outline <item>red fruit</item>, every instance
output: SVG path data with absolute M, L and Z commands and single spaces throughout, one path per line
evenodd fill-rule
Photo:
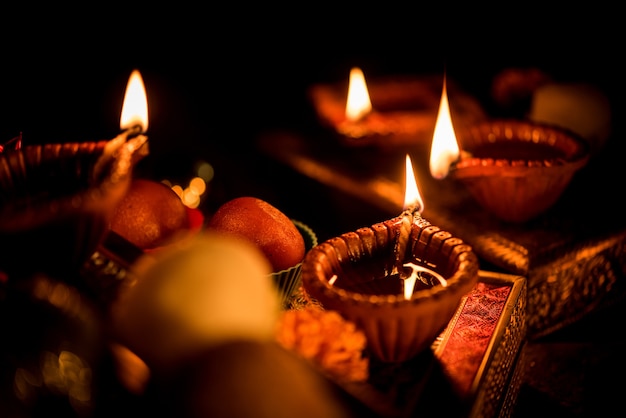
M 206 228 L 245 239 L 253 243 L 260 249 L 270 262 L 275 272 L 287 269 L 301 262 L 305 253 L 305 245 L 304 238 L 289 217 L 271 204 L 258 198 L 246 196 L 233 199 L 220 206 L 208 222 Z
M 111 220 L 110 229 L 117 233 L 141 249 L 153 249 L 165 244 L 174 238 L 176 234 L 189 228 L 188 211 L 177 194 L 170 188 L 164 184 L 156 181 L 136 178 L 132 180 L 129 190 L 117 207 Z

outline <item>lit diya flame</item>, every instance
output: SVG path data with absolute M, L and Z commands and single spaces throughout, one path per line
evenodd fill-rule
M 128 81 L 121 113 L 120 126 L 121 130 L 136 129 L 140 129 L 140 133 L 145 133 L 148 128 L 148 111 L 146 91 L 140 72 L 137 70 L 133 70 Z
M 350 121 L 356 121 L 362 118 L 371 112 L 372 106 L 367 87 L 363 72 L 358 68 L 356 67 L 351 69 L 346 107 L 346 118 Z
M 120 147 L 124 146 L 133 152 L 132 163 L 135 163 L 149 153 L 147 145 L 147 137 L 141 134 L 147 131 L 148 125 L 148 119 L 147 98 L 143 80 L 138 70 L 133 70 L 130 76 L 126 90 L 120 120 L 120 128 L 124 131 L 116 137 L 110 140 L 105 147 L 103 155 L 94 168 L 95 174 L 100 173 L 103 168 L 105 163 Z
M 447 96 L 446 81 L 444 76 L 442 94 L 431 147 L 430 158 L 430 172 L 433 177 L 437 179 L 446 178 L 451 164 L 458 159 L 460 152 L 457 140 L 451 119 L 449 104 Z
M 403 209 L 407 211 L 422 213 L 424 206 L 417 184 L 410 156 L 407 154 L 405 158 L 405 192 L 404 205 Z
M 407 153 L 405 160 L 406 169 L 405 172 L 405 189 L 404 210 L 402 214 L 402 224 L 395 250 L 397 264 L 401 262 L 401 256 L 405 253 L 413 222 L 421 216 L 424 206 L 417 184 L 411 160 Z M 419 280 L 429 285 L 433 284 L 431 278 L 437 279 L 442 286 L 447 286 L 447 282 L 442 276 L 430 269 L 413 263 L 404 263 L 403 266 L 411 269 L 411 275 L 404 277 L 403 286 L 405 299 L 410 299 L 414 291 L 416 280 Z

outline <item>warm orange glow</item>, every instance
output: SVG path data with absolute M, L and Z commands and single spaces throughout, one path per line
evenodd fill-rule
M 200 205 L 202 196 L 206 191 L 207 187 L 205 180 L 200 177 L 193 177 L 189 182 L 187 186 L 183 188 L 183 186 L 177 184 L 173 185 L 167 180 L 163 180 L 162 182 L 172 189 L 180 198 L 184 205 L 190 208 L 195 209 Z
M 355 121 L 360 119 L 369 113 L 372 109 L 372 107 L 364 75 L 361 69 L 355 67 L 351 69 L 346 108 L 346 118 L 351 121 Z
M 406 165 L 405 174 L 406 172 L 404 209 L 415 207 L 417 212 L 421 214 L 424 208 L 424 204 L 417 186 L 416 180 L 411 160 L 407 153 L 405 161 Z
M 120 129 L 125 130 L 137 126 L 141 126 L 141 132 L 146 132 L 148 128 L 148 120 L 147 97 L 143 81 L 141 75 L 138 70 L 133 70 L 129 78 L 125 94 L 120 121 Z
M 445 77 L 444 78 L 442 94 L 431 147 L 430 158 L 430 172 L 433 177 L 437 179 L 441 179 L 447 176 L 451 163 L 457 160 L 460 152 L 457 140 L 451 119 Z

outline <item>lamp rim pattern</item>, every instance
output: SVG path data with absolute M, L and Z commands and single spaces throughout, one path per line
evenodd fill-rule
M 395 252 L 403 220 L 401 216 L 334 237 L 319 244 L 306 254 L 301 271 L 303 287 L 307 294 L 321 304 L 324 309 L 335 310 L 362 329 L 368 340 L 368 348 L 374 356 L 385 362 L 401 362 L 409 359 L 431 345 L 452 318 L 463 298 L 477 284 L 479 273 L 479 261 L 471 246 L 422 218 L 412 222 L 405 253 L 400 257 L 401 262 L 415 262 L 431 267 L 447 279 L 447 286 L 438 285 L 416 290 L 408 299 L 401 293 L 396 294 L 360 292 L 339 287 L 330 283 L 334 275 L 342 276 L 337 280 L 357 281 L 361 279 L 355 269 L 362 262 L 369 275 L 376 276 L 381 283 L 387 278 L 383 272 L 390 272 L 397 260 Z
M 509 222 L 519 223 L 527 221 L 540 215 L 554 205 L 568 186 L 574 175 L 587 164 L 590 158 L 590 145 L 580 136 L 566 129 L 553 125 L 523 120 L 513 120 L 503 119 L 482 122 L 458 131 L 457 136 L 462 152 L 459 160 L 450 168 L 449 176 L 464 184 L 477 203 L 500 219 Z M 474 152 L 482 147 L 483 152 L 478 155 Z

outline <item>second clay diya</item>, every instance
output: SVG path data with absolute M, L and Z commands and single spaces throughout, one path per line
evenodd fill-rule
M 590 155 L 588 143 L 580 137 L 569 131 L 555 126 L 520 120 L 494 120 L 478 123 L 458 133 L 459 142 L 464 152 L 460 159 L 450 170 L 450 177 L 463 182 L 475 200 L 487 210 L 502 220 L 517 223 L 524 222 L 536 217 L 554 205 L 567 187 L 575 173 L 587 164 Z
M 369 353 L 384 362 L 402 362 L 410 359 L 431 346 L 453 317 L 463 298 L 478 282 L 479 262 L 471 247 L 449 233 L 431 224 L 418 215 L 407 216 L 403 213 L 398 217 L 334 237 L 318 245 L 306 254 L 302 267 L 302 281 L 305 292 L 319 302 L 325 309 L 337 311 L 347 319 L 352 321 L 366 334 Z M 417 272 L 417 278 L 407 291 L 407 277 L 411 271 Z

